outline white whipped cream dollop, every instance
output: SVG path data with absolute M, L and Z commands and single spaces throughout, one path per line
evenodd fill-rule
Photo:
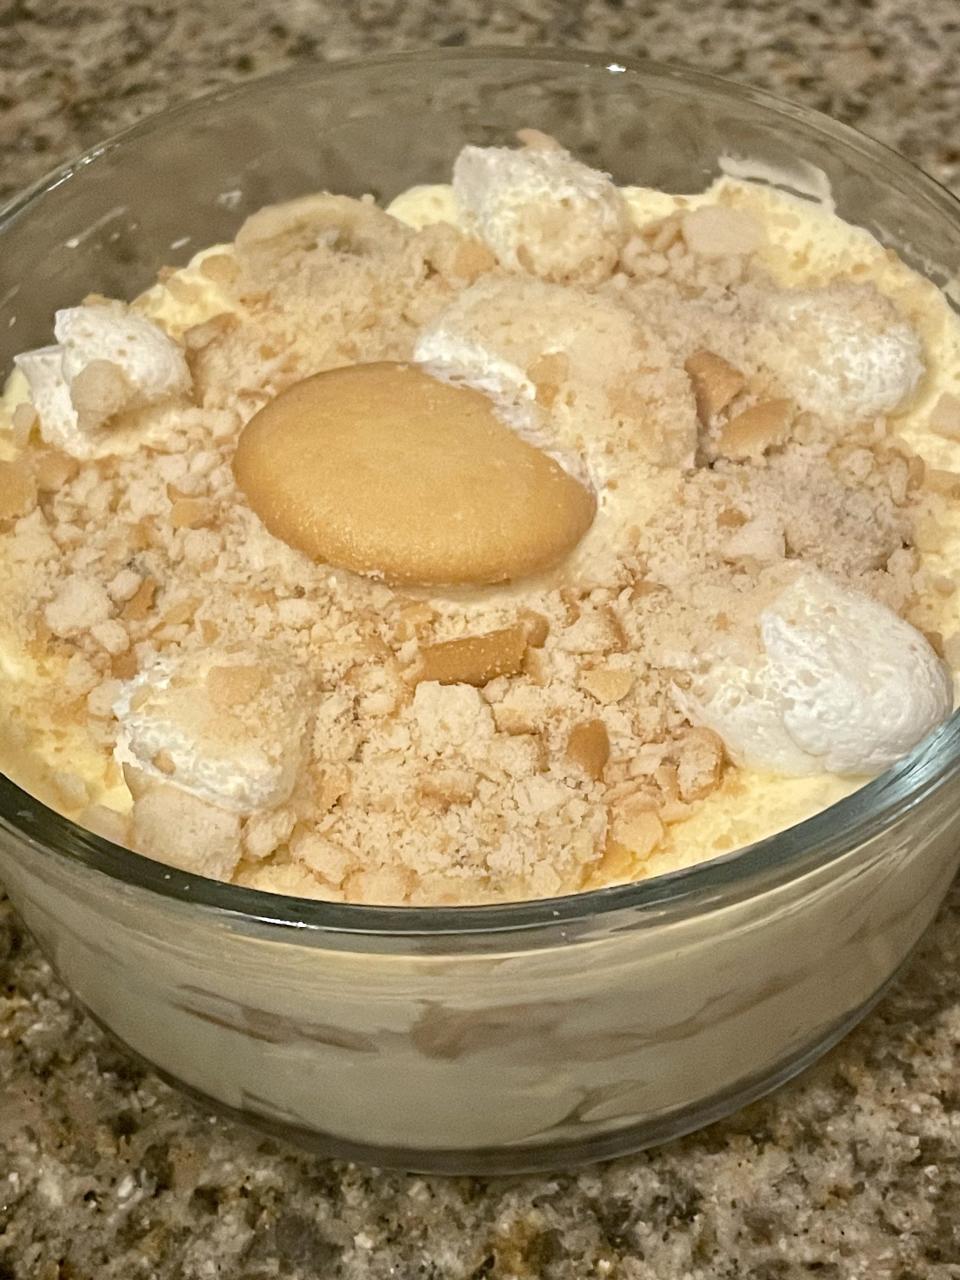
M 835 282 L 824 288 L 798 288 L 772 293 L 767 301 L 766 327 L 761 337 L 763 363 L 785 392 L 804 408 L 830 421 L 857 422 L 898 411 L 907 405 L 925 373 L 924 350 L 921 338 L 890 301 L 871 284 Z
M 534 405 L 537 388 L 522 369 L 475 341 L 458 332 L 441 317 L 418 335 L 414 350 L 414 361 L 424 365 L 427 372 L 444 381 L 464 384 L 486 394 L 495 402 L 503 417 L 519 430 L 532 430 L 537 418 Z
M 922 634 L 885 606 L 815 571 L 804 571 L 758 614 L 759 651 L 737 658 L 723 657 L 695 679 L 692 691 L 677 693 L 685 711 L 694 721 L 718 732 L 734 762 L 747 767 L 787 775 L 815 774 L 868 775 L 879 773 L 897 761 L 949 714 L 953 701 L 951 675 Z
M 631 229 L 629 212 L 622 194 L 606 174 L 582 164 L 561 148 L 512 148 L 465 146 L 454 163 L 452 183 L 454 196 L 463 221 L 487 243 L 503 266 L 553 280 L 584 277 L 602 279 L 611 269 Z
M 561 448 L 551 434 L 549 416 L 541 412 L 536 402 L 536 387 L 523 369 L 478 342 L 457 331 L 457 327 L 442 316 L 421 332 L 415 343 L 414 360 L 424 366 L 426 372 L 442 381 L 466 386 L 481 392 L 492 401 L 500 419 L 529 444 L 551 457 L 572 476 L 588 488 L 595 488 L 595 480 L 581 457 L 569 450 Z
M 193 655 L 181 658 L 160 658 L 126 684 L 112 708 L 120 726 L 114 754 L 119 765 L 130 765 L 148 779 L 173 786 L 213 805 L 242 814 L 282 804 L 290 795 L 302 762 L 308 713 L 304 687 L 294 679 L 286 680 L 280 692 L 284 673 L 259 665 L 263 686 L 255 696 L 262 704 L 262 714 L 242 721 L 210 698 L 208 679 L 212 669 L 242 664 L 237 659 L 222 655 Z
M 82 460 L 109 454 L 114 444 L 105 425 L 114 415 L 190 393 L 191 377 L 182 348 L 156 323 L 119 302 L 110 300 L 57 311 L 54 330 L 58 344 L 19 354 L 14 361 L 26 377 L 44 441 Z

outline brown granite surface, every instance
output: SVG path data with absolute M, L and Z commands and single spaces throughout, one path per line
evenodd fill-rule
M 72 1004 L 4 903 L 0 902 L 0 1280 L 336 1280 L 474 1280 L 531 1277 L 547 1280 L 718 1280 L 722 1278 L 960 1280 L 960 891 L 955 891 L 907 973 L 863 1027 L 800 1081 L 731 1120 L 666 1148 L 592 1170 L 517 1180 L 408 1177 L 318 1161 L 201 1114 L 117 1053 Z M 0 190 L 12 192 L 96 139 L 178 99 L 306 58 L 340 58 L 374 50 L 463 43 L 576 45 L 697 63 L 829 111 L 897 147 L 946 183 L 960 187 L 960 6 L 956 0 L 640 0 L 524 0 L 502 5 L 480 0 L 155 0 L 3 0 L 0 11 Z

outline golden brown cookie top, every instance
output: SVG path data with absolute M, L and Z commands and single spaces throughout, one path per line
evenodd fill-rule
M 381 362 L 334 369 L 303 380 L 280 394 L 252 418 L 241 434 L 233 464 L 236 478 L 251 506 L 272 534 L 315 559 L 392 582 L 423 585 L 486 584 L 514 579 L 549 568 L 569 552 L 589 527 L 595 512 L 595 496 L 551 457 L 525 440 L 498 416 L 494 402 L 477 390 L 440 381 L 412 364 Z

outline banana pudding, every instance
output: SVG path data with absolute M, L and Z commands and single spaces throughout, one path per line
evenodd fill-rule
M 518 148 L 464 147 L 448 186 L 412 188 L 383 211 L 371 200 L 320 193 L 268 208 L 129 304 L 96 296 L 57 313 L 53 345 L 17 357 L 0 426 L 0 768 L 47 803 L 110 840 L 189 871 L 271 891 L 345 902 L 448 905 L 547 897 L 658 874 L 727 853 L 825 808 L 895 762 L 951 711 L 960 650 L 956 579 L 960 482 L 960 326 L 944 296 L 866 234 L 816 204 L 726 176 L 697 197 L 618 187 L 542 135 L 522 130 Z

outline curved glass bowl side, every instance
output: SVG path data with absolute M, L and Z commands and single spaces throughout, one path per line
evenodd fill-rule
M 443 951 L 456 942 L 464 952 L 498 952 L 504 944 L 534 948 L 572 942 L 617 929 L 635 929 L 717 912 L 729 904 L 767 894 L 781 885 L 819 874 L 831 877 L 834 864 L 879 838 L 893 825 L 912 822 L 912 815 L 944 797 L 956 796 L 960 785 L 960 714 L 956 714 L 896 767 L 837 805 L 789 829 L 738 851 L 651 879 L 553 899 L 469 908 L 390 908 L 331 903 L 248 889 L 180 871 L 113 844 L 64 818 L 0 775 L 0 839 L 10 848 L 56 862 L 75 862 L 120 885 L 128 885 L 182 904 L 190 911 L 256 936 L 279 928 L 294 931 L 299 945 L 337 945 L 345 948 L 396 951 Z
M 0 872 L 18 909 L 63 978 L 92 1014 L 134 1051 L 195 1093 L 320 1149 L 418 1169 L 525 1169 L 613 1154 L 695 1127 L 806 1063 L 863 1012 L 909 953 L 934 913 L 960 859 L 959 818 L 951 788 L 940 788 L 845 854 L 764 890 L 684 915 L 628 906 L 580 931 L 559 924 L 473 933 L 379 935 L 254 921 L 105 877 L 76 860 L 0 836 Z

